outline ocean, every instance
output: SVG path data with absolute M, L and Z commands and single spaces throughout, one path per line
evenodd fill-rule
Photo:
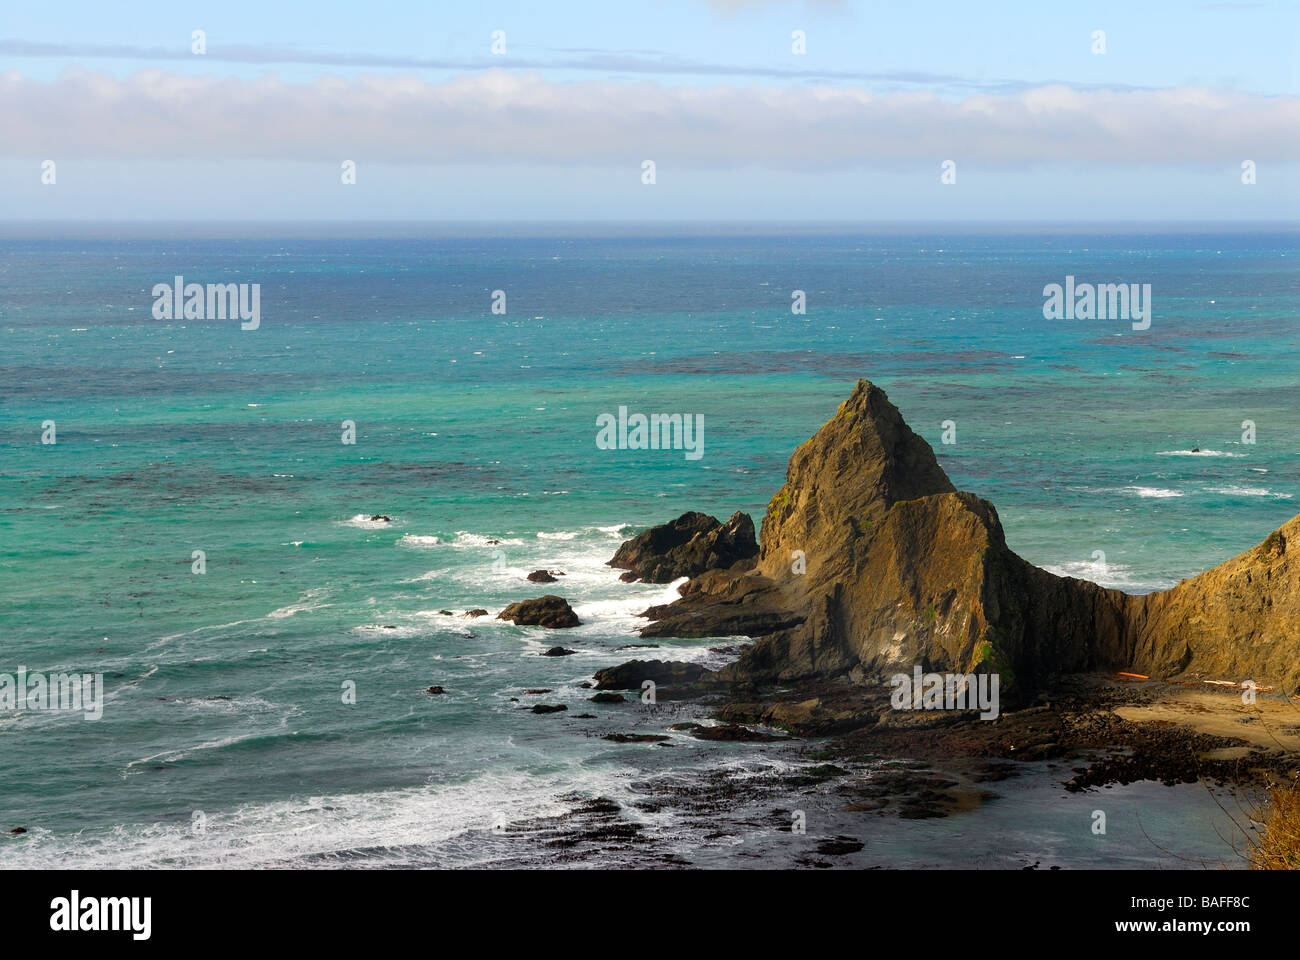
M 798 866 L 818 836 L 869 831 L 875 839 L 844 866 L 1178 865 L 1170 853 L 1232 864 L 1220 795 L 1201 785 L 1136 785 L 1108 792 L 1111 831 L 1103 844 L 1085 828 L 1092 798 L 1066 794 L 1047 769 L 1003 800 L 935 822 L 853 818 L 812 787 L 791 798 L 782 778 L 810 763 L 815 745 L 705 743 L 675 732 L 666 743 L 609 743 L 609 732 L 661 733 L 690 706 L 587 703 L 591 672 L 639 656 L 724 664 L 736 640 L 671 640 L 637 651 L 637 613 L 676 596 L 672 585 L 623 584 L 605 562 L 635 531 L 690 510 L 761 517 L 794 448 L 824 424 L 861 376 L 881 384 L 957 485 L 995 503 L 1012 549 L 1042 567 L 1138 593 L 1168 587 L 1254 545 L 1300 509 L 1300 232 L 1282 228 L 1051 226 L 344 225 L 0 225 L 0 492 L 0 671 L 103 673 L 103 718 L 63 712 L 0 711 L 0 833 L 0 867 L 621 865 Z M 179 275 L 188 282 L 260 284 L 260 327 L 243 331 L 238 320 L 155 320 L 153 287 Z M 1045 320 L 1043 288 L 1076 282 L 1151 284 L 1151 328 L 1136 332 L 1127 319 Z M 619 410 L 703 416 L 704 453 L 598 448 L 596 418 Z M 551 591 L 569 598 L 584 625 L 563 633 L 459 615 Z M 551 830 L 595 798 L 613 800 L 639 837 L 626 845 L 555 843 Z M 806 839 L 773 830 L 772 810 L 814 809 Z M 710 783 L 733 799 L 686 808 L 680 798 Z M 555 585 L 525 582 L 534 569 L 564 571 Z M 566 713 L 533 714 L 535 702 L 567 704 Z M 791 313 L 793 291 L 805 292 L 806 314 Z M 574 656 L 540 656 L 558 642 Z

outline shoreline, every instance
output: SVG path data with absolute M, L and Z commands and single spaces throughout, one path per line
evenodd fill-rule
M 1156 867 L 1246 868 L 1252 822 L 1270 782 L 1300 775 L 1300 709 L 1275 698 L 1244 707 L 1239 696 L 1177 684 L 1120 681 L 1097 674 L 1063 678 L 1051 701 L 1006 711 L 997 721 L 931 714 L 914 723 L 890 718 L 887 691 L 872 700 L 890 720 L 858 714 L 864 725 L 828 734 L 819 709 L 833 709 L 835 693 L 824 689 L 805 722 L 773 719 L 770 709 L 786 700 L 730 698 L 718 689 L 679 686 L 653 708 L 630 701 L 625 709 L 592 717 L 572 733 L 624 744 L 630 752 L 668 746 L 709 749 L 656 773 L 647 768 L 630 782 L 631 796 L 572 797 L 570 813 L 512 825 L 506 836 L 543 847 L 524 859 L 533 866 L 903 868 L 922 867 L 1029 869 Z M 1110 818 L 1109 848 L 1088 852 L 1098 809 Z M 940 857 L 947 838 L 969 838 L 973 831 L 986 839 Z M 700 736 L 709 730 L 750 731 L 754 738 Z M 989 837 L 988 832 L 1022 820 L 1031 825 Z M 518 866 L 517 850 L 494 865 Z M 693 716 L 705 726 L 683 730 L 683 719 Z M 668 824 L 643 822 L 644 816 L 669 817 Z M 795 812 L 804 815 L 803 832 L 793 826 Z M 1219 756 L 1222 750 L 1245 751 L 1241 756 Z

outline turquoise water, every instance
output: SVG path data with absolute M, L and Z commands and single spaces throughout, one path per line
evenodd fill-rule
M 696 231 L 680 228 L 362 229 L 303 227 L 5 227 L 0 230 L 0 488 L 6 508 L 0 516 L 0 670 L 104 672 L 108 699 L 97 723 L 62 713 L 0 712 L 0 745 L 12 773 L 0 786 L 0 827 L 26 826 L 30 833 L 0 845 L 0 859 L 17 865 L 295 862 L 383 848 L 382 862 L 479 863 L 490 826 L 564 811 L 567 795 L 632 797 L 638 777 L 712 769 L 721 760 L 763 763 L 763 746 L 616 746 L 604 733 L 663 727 L 638 707 L 587 704 L 580 684 L 596 669 L 631 657 L 638 611 L 674 595 L 670 587 L 622 584 L 604 562 L 630 532 L 690 509 L 761 516 L 792 451 L 830 416 L 860 375 L 876 380 L 936 451 L 955 483 L 996 503 L 1012 547 L 1032 562 L 1134 591 L 1162 588 L 1250 547 L 1300 510 L 1300 293 L 1297 232 L 1081 230 Z M 1134 332 L 1126 320 L 1044 321 L 1041 288 L 1072 273 L 1082 281 L 1151 283 L 1155 309 L 1150 331 Z M 237 321 L 154 321 L 150 289 L 180 273 L 189 281 L 260 283 L 261 329 L 241 332 Z M 597 449 L 594 418 L 619 409 L 704 415 L 705 454 Z M 569 597 L 585 624 L 562 635 L 457 615 L 552 590 Z M 722 664 L 717 641 L 671 641 L 654 655 Z M 541 566 L 567 575 L 543 590 L 522 578 Z M 525 706 L 567 702 L 569 713 L 538 717 Z M 537 656 L 557 641 L 579 652 L 563 659 Z M 793 289 L 807 291 L 808 314 L 790 314 Z M 647 829 L 674 832 L 672 817 L 647 815 Z M 507 315 L 490 313 L 494 289 L 507 291 Z M 956 420 L 957 444 L 941 444 L 942 421 Z M 356 445 L 340 443 L 344 419 L 356 422 Z M 206 551 L 207 573 L 191 573 L 192 551 Z M 57 444 L 40 443 L 45 420 L 56 422 Z M 1241 443 L 1245 419 L 1256 423 L 1257 444 Z

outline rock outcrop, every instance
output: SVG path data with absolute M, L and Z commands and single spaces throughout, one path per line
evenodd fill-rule
M 580 621 L 575 612 L 564 598 L 554 595 L 545 595 L 538 598 L 521 601 L 508 605 L 496 618 L 511 621 L 518 625 L 534 625 L 551 628 L 569 628 L 579 626 Z
M 1258 547 L 1168 591 L 1138 597 L 1038 569 L 1008 549 L 994 505 L 953 487 L 927 443 L 910 429 L 882 390 L 863 379 L 827 424 L 792 454 L 785 483 L 770 502 L 763 523 L 762 549 L 754 568 L 712 569 L 683 584 L 681 600 L 649 610 L 643 637 L 748 635 L 759 640 L 715 679 L 741 685 L 841 678 L 862 684 L 921 665 L 927 672 L 999 673 L 1003 696 L 1027 695 L 1055 675 L 1099 669 L 1131 670 L 1161 677 L 1246 677 L 1295 689 L 1300 680 L 1300 519 L 1293 519 Z
M 692 577 L 712 569 L 727 569 L 738 563 L 754 560 L 759 552 L 752 518 L 737 511 L 725 524 L 710 516 L 696 512 L 689 512 L 668 523 L 647 529 L 621 545 L 607 565 L 628 571 L 619 578 L 627 583 L 638 580 L 654 583 L 669 583 L 682 577 Z
M 687 685 L 699 681 L 707 672 L 701 665 L 681 662 L 652 660 L 648 661 L 634 660 L 627 663 L 598 671 L 594 676 L 596 690 L 640 690 L 644 681 L 650 681 L 658 685 Z

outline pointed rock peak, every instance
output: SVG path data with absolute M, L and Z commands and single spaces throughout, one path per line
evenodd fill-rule
M 840 404 L 839 410 L 843 412 L 846 408 L 855 409 L 866 409 L 872 402 L 889 404 L 888 398 L 883 390 L 867 379 L 861 377 L 858 381 L 849 397 Z
M 956 491 L 938 463 L 930 445 L 907 425 L 899 411 L 880 387 L 864 379 L 859 381 L 849 398 L 841 404 L 835 416 L 792 457 L 791 469 L 803 450 L 816 453 L 819 459 L 838 463 L 844 468 L 840 480 L 853 476 L 874 482 L 878 487 L 876 493 L 889 503 Z
M 898 409 L 889 399 L 884 390 L 863 378 L 858 383 L 849 398 L 840 405 L 836 415 L 810 442 L 816 442 L 825 433 L 833 440 L 849 439 L 859 444 L 883 467 L 897 466 L 906 469 L 909 492 L 894 499 L 912 499 L 931 494 L 951 492 L 955 489 L 937 462 L 932 447 L 907 425 Z
M 785 484 L 770 503 L 762 526 L 762 556 L 773 564 L 794 550 L 843 550 L 864 533 L 896 502 L 956 491 L 939 464 L 930 445 L 911 430 L 883 390 L 866 380 L 860 380 L 848 399 L 841 404 L 834 417 L 791 456 Z

